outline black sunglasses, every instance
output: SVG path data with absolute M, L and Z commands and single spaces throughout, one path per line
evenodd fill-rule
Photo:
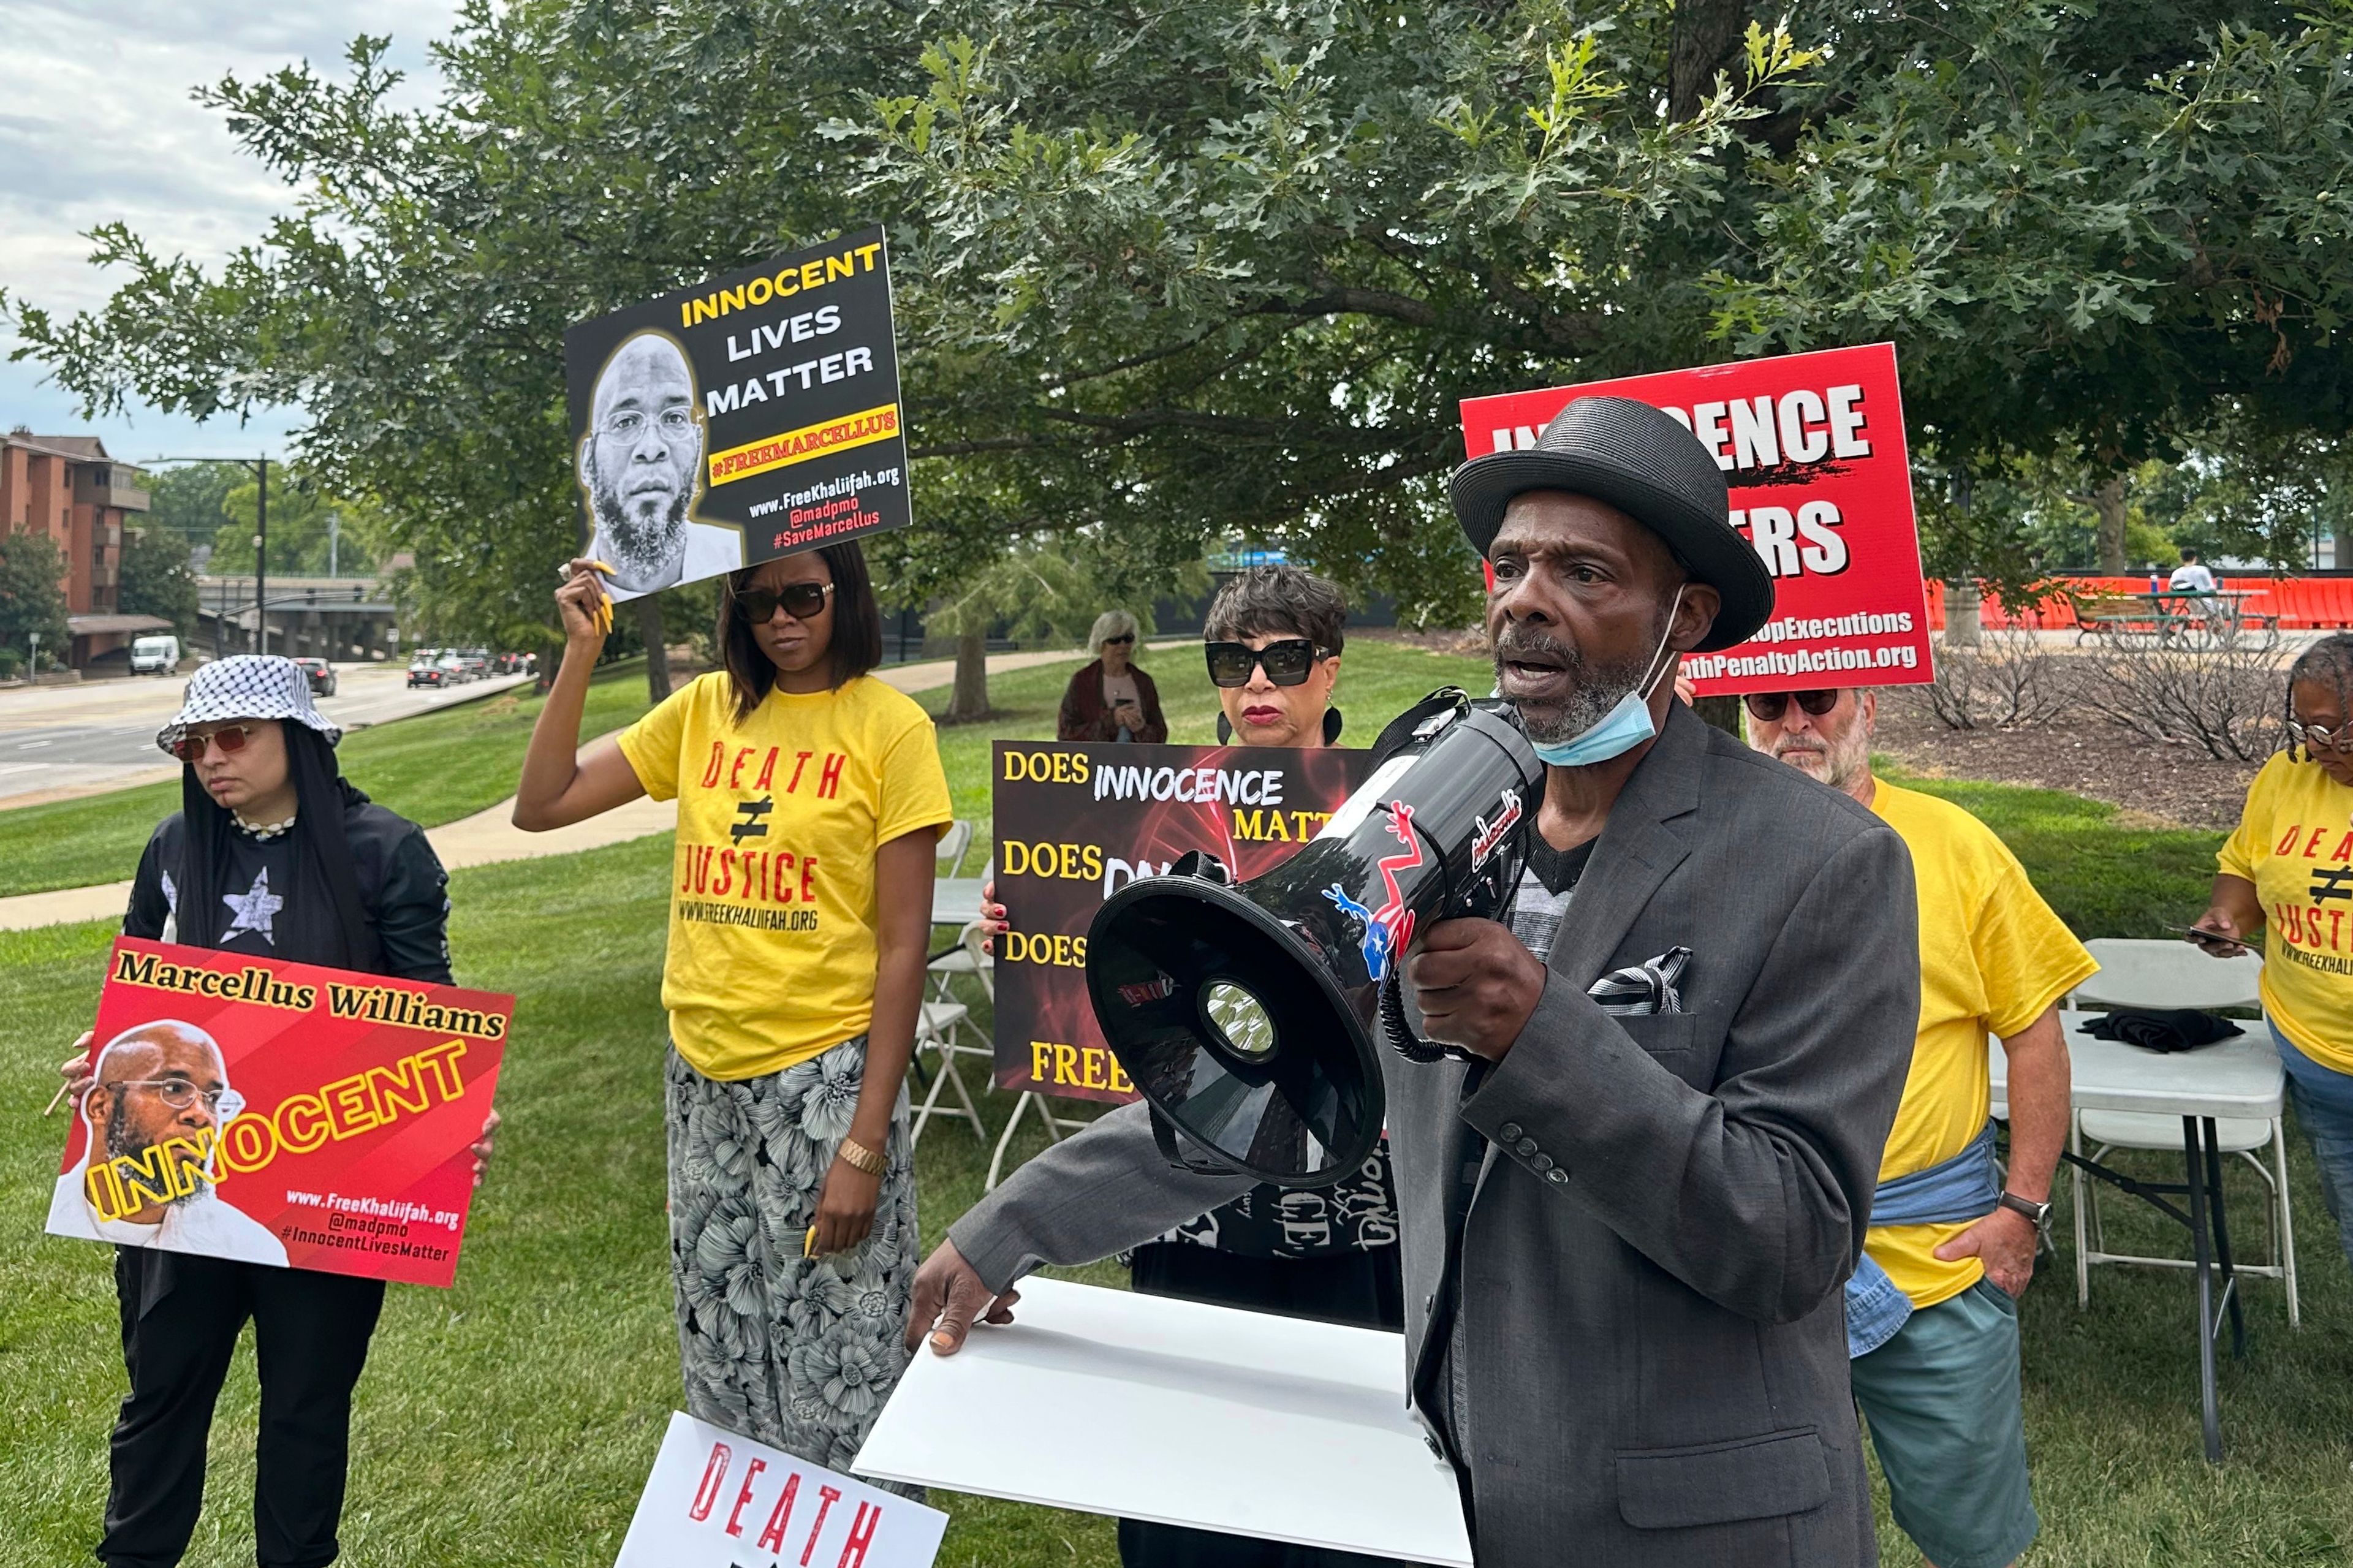
M 1837 689 L 1785 693 L 1751 694 L 1743 699 L 1748 712 L 1759 721 L 1768 723 L 1780 721 L 1786 712 L 1789 702 L 1793 700 L 1809 716 L 1820 717 L 1836 708 L 1840 694 Z
M 1323 650 L 1306 638 L 1276 640 L 1257 650 L 1240 641 L 1210 641 L 1204 644 L 1208 675 L 1214 685 L 1222 688 L 1240 688 L 1249 684 L 1254 668 L 1262 665 L 1270 683 L 1282 688 L 1303 684 Z
M 754 588 L 738 589 L 734 599 L 750 624 L 756 626 L 768 622 L 780 605 L 797 620 L 807 621 L 822 613 L 836 584 L 829 583 L 797 582 L 775 591 Z
M 1136 640 L 1133 633 L 1101 638 L 1101 646 L 1131 645 Z

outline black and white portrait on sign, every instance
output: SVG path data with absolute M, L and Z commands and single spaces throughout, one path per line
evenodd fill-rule
M 702 521 L 694 512 L 704 484 L 707 429 L 687 354 L 669 334 L 649 330 L 626 338 L 607 361 L 596 382 L 588 426 L 576 453 L 577 472 L 592 521 L 587 555 L 615 568 L 607 584 L 616 599 L 625 599 L 736 568 L 744 562 L 741 530 Z

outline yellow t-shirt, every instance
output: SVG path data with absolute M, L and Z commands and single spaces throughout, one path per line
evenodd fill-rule
M 2098 966 L 2032 887 L 2020 863 L 1993 832 L 1960 806 L 1880 781 L 1872 808 L 1899 834 L 1911 851 L 1917 891 L 1922 984 L 1921 1016 L 1907 1080 L 1883 1159 L 1881 1181 L 1928 1168 L 1958 1153 L 1983 1129 L 1990 1110 L 1988 1032 L 2005 1038 L 2021 1032 Z M 1925 1308 L 1957 1295 L 1983 1277 L 1978 1259 L 1938 1260 L 1933 1250 L 1968 1227 L 1966 1224 L 1872 1227 L 1865 1247 L 1916 1307 Z
M 2353 1074 L 2353 789 L 2331 780 L 2318 764 L 2280 752 L 2271 757 L 2251 785 L 2240 825 L 2217 856 L 2220 870 L 2254 882 L 2266 923 L 2260 994 L 2268 1016 L 2300 1051 L 2333 1070 Z
M 739 727 L 729 678 L 718 672 L 698 678 L 619 736 L 619 748 L 650 796 L 681 802 L 662 995 L 679 1053 L 704 1077 L 734 1081 L 782 1070 L 868 1029 L 877 976 L 876 852 L 882 842 L 951 821 L 950 800 L 930 718 L 911 698 L 868 676 L 831 691 L 803 695 L 774 690 Z

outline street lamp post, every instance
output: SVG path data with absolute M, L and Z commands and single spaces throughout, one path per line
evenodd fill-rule
M 149 465 L 169 462 L 234 462 L 256 473 L 258 481 L 257 529 L 253 537 L 256 552 L 256 587 L 255 601 L 257 607 L 256 652 L 267 654 L 266 584 L 266 542 L 268 473 L 270 459 L 264 456 L 255 458 L 205 457 L 157 457 L 146 460 Z M 222 619 L 216 614 L 216 656 L 222 654 Z

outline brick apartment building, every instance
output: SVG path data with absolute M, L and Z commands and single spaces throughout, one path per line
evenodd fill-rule
M 170 630 L 170 623 L 157 616 L 120 614 L 117 595 L 125 523 L 150 507 L 139 468 L 112 459 L 97 437 L 38 436 L 20 427 L 0 437 L 0 533 L 42 532 L 58 545 L 67 563 L 62 588 L 67 601 L 71 644 L 68 661 L 77 668 L 123 661 L 131 640 L 147 632 Z

